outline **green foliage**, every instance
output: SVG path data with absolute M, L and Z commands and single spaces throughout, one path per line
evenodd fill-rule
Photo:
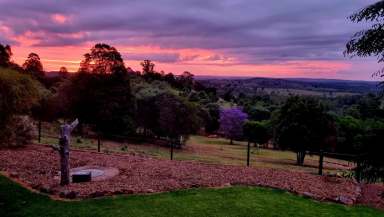
M 130 81 L 127 74 L 95 74 L 80 73 L 71 77 L 56 96 L 53 105 L 56 101 L 60 105 L 63 110 L 58 113 L 65 117 L 76 117 L 83 123 L 92 125 L 96 131 L 104 133 L 105 136 L 122 135 L 128 135 L 134 132 L 133 114 L 135 109 L 133 97 L 130 90 Z
M 211 103 L 204 105 L 204 108 L 207 112 L 208 116 L 205 120 L 205 131 L 208 133 L 213 133 L 217 131 L 219 129 L 220 125 L 219 118 L 220 120 L 220 106 L 216 103 Z
M 0 144 L 9 143 L 9 139 L 11 138 L 11 135 L 19 132 L 13 132 L 20 126 L 19 122 L 15 121 L 16 115 L 26 114 L 30 113 L 31 108 L 37 104 L 41 96 L 42 87 L 37 81 L 28 76 L 12 70 L 0 68 L 0 128 L 2 129 L 0 132 Z
M 361 144 L 361 139 L 364 133 L 363 122 L 360 120 L 350 116 L 344 116 L 336 118 L 336 122 L 338 139 L 336 149 L 337 152 L 344 153 L 356 153 L 358 148 Z
M 156 130 L 157 134 L 165 136 L 172 138 L 176 138 L 183 135 L 188 135 L 192 133 L 196 133 L 200 128 L 203 123 L 198 115 L 198 106 L 193 103 L 189 102 L 182 98 L 168 93 L 166 93 L 156 97 L 156 106 L 158 110 L 159 114 L 158 119 L 158 127 Z
M 384 163 L 383 159 L 384 147 L 383 143 L 384 139 L 384 122 L 380 123 L 373 124 L 370 129 L 365 132 L 363 139 L 363 145 L 360 150 L 362 154 L 359 160 L 361 164 L 360 167 L 356 168 L 357 172 L 359 172 L 362 179 L 366 180 L 369 182 L 384 181 Z
M 2 132 L 0 135 L 0 146 L 17 147 L 24 146 L 29 144 L 36 138 L 37 132 L 37 128 L 32 119 L 28 116 L 23 116 L 17 115 L 12 117 L 4 128 L 2 128 Z
M 384 140 L 384 122 L 382 121 L 371 119 L 363 120 L 354 118 L 350 116 L 345 116 L 343 117 L 339 117 L 336 122 L 338 134 L 338 139 L 336 149 L 337 152 L 346 153 L 351 153 L 356 155 L 355 161 L 361 164 L 360 167 L 356 167 L 356 171 L 355 175 L 359 176 L 362 179 L 373 182 L 380 180 L 384 180 L 384 162 L 382 159 L 382 154 L 384 150 L 383 142 Z
M 380 1 L 373 4 L 350 16 L 350 19 L 354 22 L 358 23 L 364 21 L 371 22 L 371 28 L 369 29 L 360 31 L 354 34 L 352 39 L 347 43 L 345 52 L 344 53 L 348 55 L 355 56 L 355 55 L 363 57 L 374 56 L 378 57 L 378 62 L 384 62 L 384 45 L 383 41 L 384 31 L 384 1 Z M 383 71 L 380 71 L 378 74 L 382 77 L 384 76 Z
M 259 121 L 267 120 L 270 119 L 271 115 L 271 112 L 266 108 L 260 105 L 256 105 L 254 106 L 249 106 L 245 107 L 245 112 L 247 113 L 250 120 Z
M 269 127 L 269 122 L 267 121 L 246 121 L 243 127 L 244 137 L 249 140 L 247 141 L 253 142 L 259 144 L 264 144 L 268 142 L 271 137 Z
M 280 148 L 293 150 L 298 153 L 297 163 L 301 165 L 303 164 L 306 151 L 318 151 L 321 149 L 329 149 L 334 142 L 333 139 L 336 133 L 334 127 L 333 119 L 328 115 L 320 102 L 312 98 L 304 98 L 295 96 L 288 99 L 286 103 L 282 107 L 277 118 L 275 133 L 275 141 Z

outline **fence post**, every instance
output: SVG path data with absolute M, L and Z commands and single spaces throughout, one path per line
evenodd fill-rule
M 173 149 L 174 149 L 173 145 L 174 147 L 173 142 L 171 139 L 171 142 L 170 147 L 171 145 L 170 154 L 170 159 L 173 160 Z
M 249 168 L 250 162 L 250 142 L 248 139 L 247 150 L 247 165 Z
M 38 142 L 41 143 L 41 132 L 42 124 L 41 120 L 39 120 L 38 125 Z
M 101 143 L 100 136 L 98 133 L 98 139 L 97 137 L 98 143 L 98 152 L 100 152 L 101 147 Z
M 323 150 L 320 150 L 319 161 L 319 170 L 318 174 L 321 175 L 323 175 L 323 162 L 324 154 Z

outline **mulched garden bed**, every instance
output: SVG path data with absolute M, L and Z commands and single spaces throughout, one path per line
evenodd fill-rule
M 222 187 L 234 185 L 262 186 L 282 189 L 319 200 L 332 201 L 348 204 L 355 204 L 361 193 L 359 185 L 352 180 L 336 177 L 318 176 L 302 172 L 279 169 L 259 168 L 249 168 L 238 166 L 230 166 L 206 164 L 196 162 L 163 160 L 140 156 L 111 154 L 74 150 L 70 154 L 70 160 L 71 168 L 85 166 L 118 167 L 119 175 L 107 180 L 72 184 L 64 187 L 60 186 L 57 177 L 59 169 L 59 154 L 50 147 L 37 145 L 31 145 L 21 149 L 6 149 L 0 150 L 0 170 L 30 187 L 52 195 L 68 198 L 85 198 L 119 194 L 137 194 L 161 192 L 200 187 Z

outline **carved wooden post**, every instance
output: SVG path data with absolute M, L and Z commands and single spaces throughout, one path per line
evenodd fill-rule
M 63 185 L 68 185 L 70 181 L 69 178 L 70 173 L 69 162 L 69 152 L 70 134 L 73 129 L 79 124 L 78 119 L 75 120 L 75 121 L 70 124 L 65 124 L 61 125 L 60 133 L 59 148 L 60 159 L 61 173 L 61 180 L 60 184 Z

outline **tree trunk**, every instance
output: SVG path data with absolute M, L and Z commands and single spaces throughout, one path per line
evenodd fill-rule
M 306 155 L 305 151 L 298 151 L 297 154 L 297 165 L 302 166 L 304 163 L 305 155 Z
M 297 165 L 300 165 L 300 152 L 297 152 Z
M 304 165 L 304 161 L 306 154 L 306 153 L 304 150 L 302 153 L 301 166 Z
M 233 145 L 233 140 L 234 139 L 230 138 L 230 145 Z
M 60 147 L 60 151 L 59 149 L 60 154 L 60 158 L 61 174 L 61 180 L 60 184 L 64 186 L 64 185 L 68 185 L 70 181 L 69 178 L 69 143 L 67 138 L 65 137 L 63 138 L 61 138 L 59 143 Z

